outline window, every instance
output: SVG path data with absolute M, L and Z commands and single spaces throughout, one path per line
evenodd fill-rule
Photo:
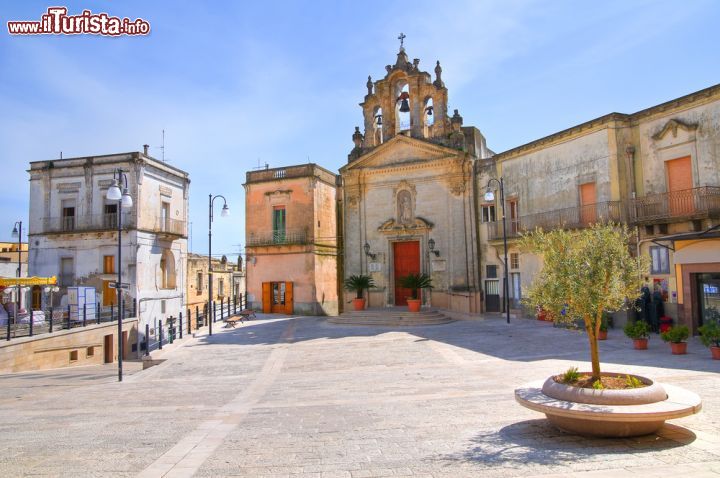
M 75 200 L 62 200 L 62 220 L 61 227 L 63 231 L 71 231 L 75 229 Z
M 286 230 L 286 211 L 285 206 L 273 206 L 273 216 L 272 220 L 273 232 L 273 243 L 281 243 L 285 242 Z
M 647 236 L 651 236 L 654 235 L 654 226 L 652 225 L 646 225 L 645 228 L 645 233 Z
M 519 269 L 519 253 L 511 253 L 510 256 L 510 268 L 513 269 Z
M 176 289 L 176 279 L 174 255 L 172 253 L 169 249 L 165 249 L 162 254 L 160 261 L 159 268 L 160 277 L 159 278 L 160 288 L 165 289 Z
M 196 277 L 196 293 L 197 295 L 201 295 L 203 291 L 203 273 L 199 271 L 198 270 Z
M 74 258 L 62 258 L 60 266 L 60 275 L 59 282 L 61 287 L 66 287 L 74 285 L 75 278 L 74 275 Z
M 161 213 L 161 229 L 164 233 L 170 230 L 169 221 L 170 223 L 170 204 L 167 202 L 162 202 Z
M 113 255 L 104 255 L 103 258 L 103 273 L 106 274 L 111 274 L 115 273 L 115 256 Z
M 483 223 L 488 222 L 496 222 L 495 204 L 483 204 L 481 207 L 481 219 Z
M 118 219 L 117 214 L 117 204 L 105 204 L 103 214 L 103 226 L 106 228 L 116 228 Z
M 218 282 L 218 295 L 219 297 L 223 297 L 225 296 L 224 289 L 224 281 L 223 279 L 219 279 Z
M 510 296 L 512 307 L 516 308 L 520 307 L 521 295 L 521 288 L 520 273 L 510 273 L 510 280 L 511 284 L 510 289 Z
M 115 303 L 117 296 L 117 292 L 109 286 L 113 281 L 109 280 L 105 280 L 103 283 L 103 306 L 109 306 Z M 106 274 L 115 274 L 115 255 L 103 255 L 103 272 Z
M 486 265 L 486 277 L 489 278 L 497 278 L 497 265 Z
M 657 246 L 650 246 L 651 264 L 651 274 L 670 274 L 669 259 L 669 253 L 668 249 L 663 247 Z

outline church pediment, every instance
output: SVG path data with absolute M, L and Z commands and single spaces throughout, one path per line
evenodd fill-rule
M 399 134 L 341 169 L 341 173 L 351 170 L 366 168 L 375 169 L 424 162 L 446 159 L 454 159 L 463 153 L 456 150 Z
M 664 126 L 663 128 L 652 136 L 655 141 L 663 139 L 668 133 L 672 134 L 673 138 L 677 138 L 678 134 L 678 130 L 684 131 L 687 134 L 693 132 L 698 128 L 698 124 L 693 124 L 685 123 L 679 120 L 675 119 L 670 119 Z
M 393 218 L 386 221 L 378 228 L 379 232 L 387 234 L 404 235 L 411 235 L 417 233 L 431 230 L 435 224 L 420 217 L 416 217 L 405 223 L 400 223 Z

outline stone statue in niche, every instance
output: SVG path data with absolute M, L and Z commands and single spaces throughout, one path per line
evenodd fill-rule
M 400 191 L 397 196 L 398 210 L 398 222 L 401 224 L 410 224 L 412 221 L 412 202 L 411 195 L 409 191 Z

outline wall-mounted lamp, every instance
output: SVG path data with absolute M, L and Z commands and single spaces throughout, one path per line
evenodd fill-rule
M 251 257 L 247 257 L 247 262 L 253 265 L 253 266 L 255 265 L 257 260 L 256 256 L 249 256 Z
M 376 254 L 370 252 L 370 245 L 366 242 L 364 246 L 364 251 L 366 255 L 367 256 L 368 256 L 373 260 L 377 259 L 376 258 Z
M 434 254 L 435 254 L 436 257 L 439 257 L 440 253 L 438 250 L 435 250 L 435 240 L 431 238 L 430 238 L 428 243 L 429 249 L 430 252 Z

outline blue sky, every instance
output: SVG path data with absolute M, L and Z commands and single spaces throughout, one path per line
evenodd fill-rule
M 400 31 L 406 33 L 406 50 L 429 72 L 440 59 L 452 109 L 458 108 L 466 123 L 482 130 L 491 149 L 499 152 L 613 111 L 632 112 L 720 83 L 720 2 L 710 1 L 504 1 L 392 2 L 388 1 L 200 2 L 195 1 L 51 2 L 0 0 L 0 163 L 3 172 L 0 193 L 0 240 L 9 240 L 14 220 L 28 220 L 28 162 L 64 157 L 142 150 L 142 143 L 151 144 L 151 154 L 160 158 L 161 130 L 166 130 L 166 159 L 191 174 L 192 249 L 199 253 L 207 252 L 207 194 L 225 194 L 232 216 L 214 221 L 214 252 L 232 254 L 244 243 L 244 172 L 266 161 L 272 167 L 312 161 L 334 171 L 345 163 L 354 126 L 363 124 L 360 107 L 368 73 L 377 79 L 384 75 L 384 65 L 394 62 Z M 66 5 L 75 15 L 83 9 L 148 20 L 153 30 L 148 37 L 40 36 L 8 36 L 5 21 L 39 19 L 49 5 Z

